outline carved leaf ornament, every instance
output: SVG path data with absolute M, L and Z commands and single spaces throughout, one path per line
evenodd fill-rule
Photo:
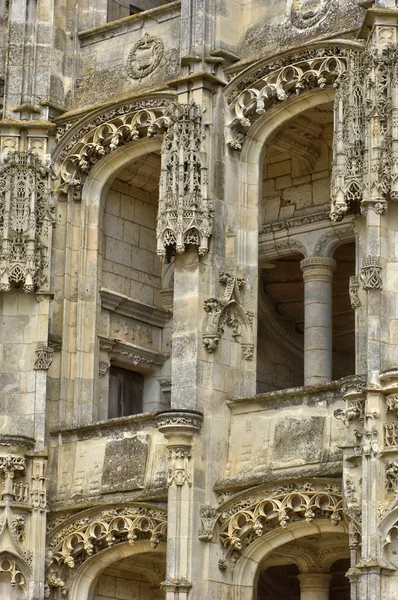
M 154 509 L 138 506 L 133 506 L 123 509 L 114 509 L 103 511 L 99 518 L 85 517 L 69 525 L 54 535 L 49 544 L 50 554 L 48 558 L 47 581 L 47 588 L 65 587 L 70 571 L 84 562 L 93 554 L 122 542 L 127 542 L 132 545 L 138 540 L 147 538 L 155 549 L 161 542 L 166 540 L 167 530 L 167 516 L 165 511 L 159 508 Z
M 263 115 L 275 105 L 284 101 L 294 95 L 298 95 L 307 90 L 315 88 L 323 89 L 330 85 L 334 85 L 347 69 L 346 57 L 336 51 L 335 55 L 327 55 L 331 51 L 323 48 L 317 55 L 309 52 L 308 57 L 279 67 L 253 82 L 241 92 L 237 96 L 231 107 L 232 119 L 229 125 L 234 131 L 235 137 L 228 142 L 231 147 L 238 150 L 241 148 L 245 133 L 257 118 Z
M 257 538 L 278 526 L 285 528 L 292 522 L 303 520 L 310 523 L 317 518 L 328 518 L 335 526 L 341 522 L 343 514 L 341 493 L 324 491 L 293 491 L 289 493 L 276 494 L 240 508 L 223 513 L 219 519 L 219 536 L 223 545 L 227 550 L 240 553 Z
M 134 110 L 134 106 L 131 107 L 133 111 L 125 113 L 122 107 L 113 111 L 104 117 L 110 119 L 104 121 L 99 116 L 94 123 L 99 122 L 97 126 L 90 126 L 83 129 L 83 135 L 78 134 L 72 138 L 72 143 L 68 144 L 67 151 L 61 154 L 60 183 L 57 189 L 57 193 L 67 193 L 69 187 L 75 188 L 77 196 L 78 195 L 86 177 L 99 160 L 118 148 L 130 142 L 146 136 L 150 136 L 155 132 L 152 128 L 153 124 L 163 115 L 169 102 L 162 100 L 149 100 L 147 109 L 143 103 L 138 103 L 138 110 Z

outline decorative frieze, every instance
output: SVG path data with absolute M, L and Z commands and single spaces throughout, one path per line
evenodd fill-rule
M 144 365 L 162 366 L 167 359 L 166 355 L 125 342 L 118 339 L 110 338 L 105 338 L 101 336 L 99 337 L 100 349 L 109 353 L 109 357 L 121 357 L 129 362 L 134 366 L 141 364 Z
M 164 55 L 164 46 L 162 41 L 160 38 L 151 36 L 146 32 L 142 38 L 136 42 L 129 54 L 127 60 L 127 73 L 130 78 L 141 80 L 151 74 L 159 65 Z
M 165 411 L 167 412 L 162 412 L 157 415 L 156 420 L 159 431 L 163 433 L 173 432 L 174 433 L 183 432 L 197 433 L 200 431 L 203 419 L 202 414 L 196 411 Z
M 245 360 L 253 360 L 254 355 L 253 332 L 253 324 L 254 314 L 243 311 L 240 290 L 245 284 L 245 279 L 231 273 L 222 271 L 219 275 L 219 281 L 225 288 L 221 298 L 209 298 L 204 301 L 204 309 L 207 314 L 203 328 L 202 338 L 203 344 L 207 352 L 212 353 L 217 349 L 220 340 L 226 326 L 232 330 L 232 336 L 235 342 L 241 342 L 242 352 L 242 358 Z
M 187 245 L 197 245 L 200 256 L 208 252 L 213 223 L 213 208 L 208 196 L 208 181 L 205 142 L 205 130 L 202 118 L 202 108 L 195 103 L 187 104 L 174 103 L 163 116 L 152 126 L 152 131 L 165 130 L 162 148 L 157 235 L 157 254 L 167 263 L 173 255 L 183 253 Z
M 363 257 L 362 260 L 360 274 L 360 279 L 362 286 L 364 290 L 376 289 L 381 290 L 383 286 L 381 277 L 382 269 L 381 265 L 380 258 L 375 256 L 369 256 L 367 257 Z
M 26 293 L 47 290 L 49 283 L 50 253 L 52 227 L 54 223 L 54 208 L 51 193 L 51 175 L 49 166 L 43 164 L 39 156 L 30 152 L 10 152 L 3 160 L 0 170 L 0 292 L 8 292 L 12 285 L 21 286 Z
M 48 370 L 52 363 L 53 359 L 54 348 L 44 343 L 39 343 L 36 352 L 36 357 L 34 365 L 34 370 Z

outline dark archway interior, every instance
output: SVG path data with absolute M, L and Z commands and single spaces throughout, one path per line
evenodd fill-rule
M 293 254 L 270 262 L 262 266 L 259 294 L 258 361 L 258 393 L 304 385 L 304 292 L 303 275 L 300 268 L 301 254 Z M 332 293 L 333 297 L 332 314 L 333 340 L 333 379 L 338 379 L 355 373 L 355 313 L 350 304 L 349 289 L 349 277 L 355 274 L 355 242 L 339 246 L 333 255 L 337 265 L 333 277 Z
M 299 570 L 295 564 L 286 564 L 288 565 L 273 566 L 261 572 L 258 583 L 257 592 L 257 600 L 300 600 L 300 587 L 298 578 Z M 349 581 L 345 575 L 349 568 L 350 564 L 349 559 L 340 559 L 335 562 L 330 569 L 330 573 L 332 576 L 329 595 L 329 600 L 350 600 L 350 586 Z
M 295 564 L 287 564 L 289 565 L 275 566 L 271 567 L 261 573 L 259 579 L 257 591 L 257 600 L 300 600 L 300 590 L 299 581 L 297 577 L 299 570 Z

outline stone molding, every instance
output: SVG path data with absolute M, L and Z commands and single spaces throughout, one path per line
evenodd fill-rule
M 135 366 L 139 365 L 158 366 L 162 366 L 169 356 L 156 352 L 131 344 L 127 342 L 123 342 L 117 339 L 109 338 L 99 336 L 99 342 L 100 350 L 107 352 L 110 359 L 113 357 L 119 357 Z
M 179 433 L 192 435 L 195 433 L 199 433 L 202 425 L 203 419 L 202 413 L 195 411 L 173 410 L 163 411 L 156 415 L 156 420 L 159 431 L 164 434 L 177 434 Z
M 13 284 L 22 285 L 24 292 L 29 293 L 48 290 L 49 283 L 50 257 L 52 227 L 54 223 L 54 210 L 51 192 L 51 174 L 49 166 L 44 164 L 39 156 L 31 152 L 22 152 L 16 151 L 7 153 L 0 166 L 0 292 L 8 292 Z
M 143 303 L 126 296 L 105 288 L 100 288 L 101 303 L 101 307 L 108 310 L 127 317 L 138 320 L 157 327 L 163 327 L 167 324 L 171 317 L 171 311 Z

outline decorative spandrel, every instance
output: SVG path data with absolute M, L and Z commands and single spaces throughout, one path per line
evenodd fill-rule
M 43 164 L 39 156 L 29 152 L 12 152 L 5 157 L 0 169 L 0 292 L 8 292 L 13 284 L 20 285 L 27 294 L 38 290 L 43 291 L 48 287 L 51 237 L 51 231 L 54 220 L 54 211 L 51 193 L 51 179 L 50 168 Z
M 205 134 L 201 106 L 194 104 L 176 104 L 171 106 L 164 117 L 158 120 L 156 127 L 166 129 L 163 142 L 157 232 L 157 254 L 168 263 L 172 255 L 183 253 L 189 243 L 198 246 L 199 256 L 208 253 L 210 236 L 212 232 L 213 214 L 211 203 L 208 198 L 206 157 L 204 146 Z

